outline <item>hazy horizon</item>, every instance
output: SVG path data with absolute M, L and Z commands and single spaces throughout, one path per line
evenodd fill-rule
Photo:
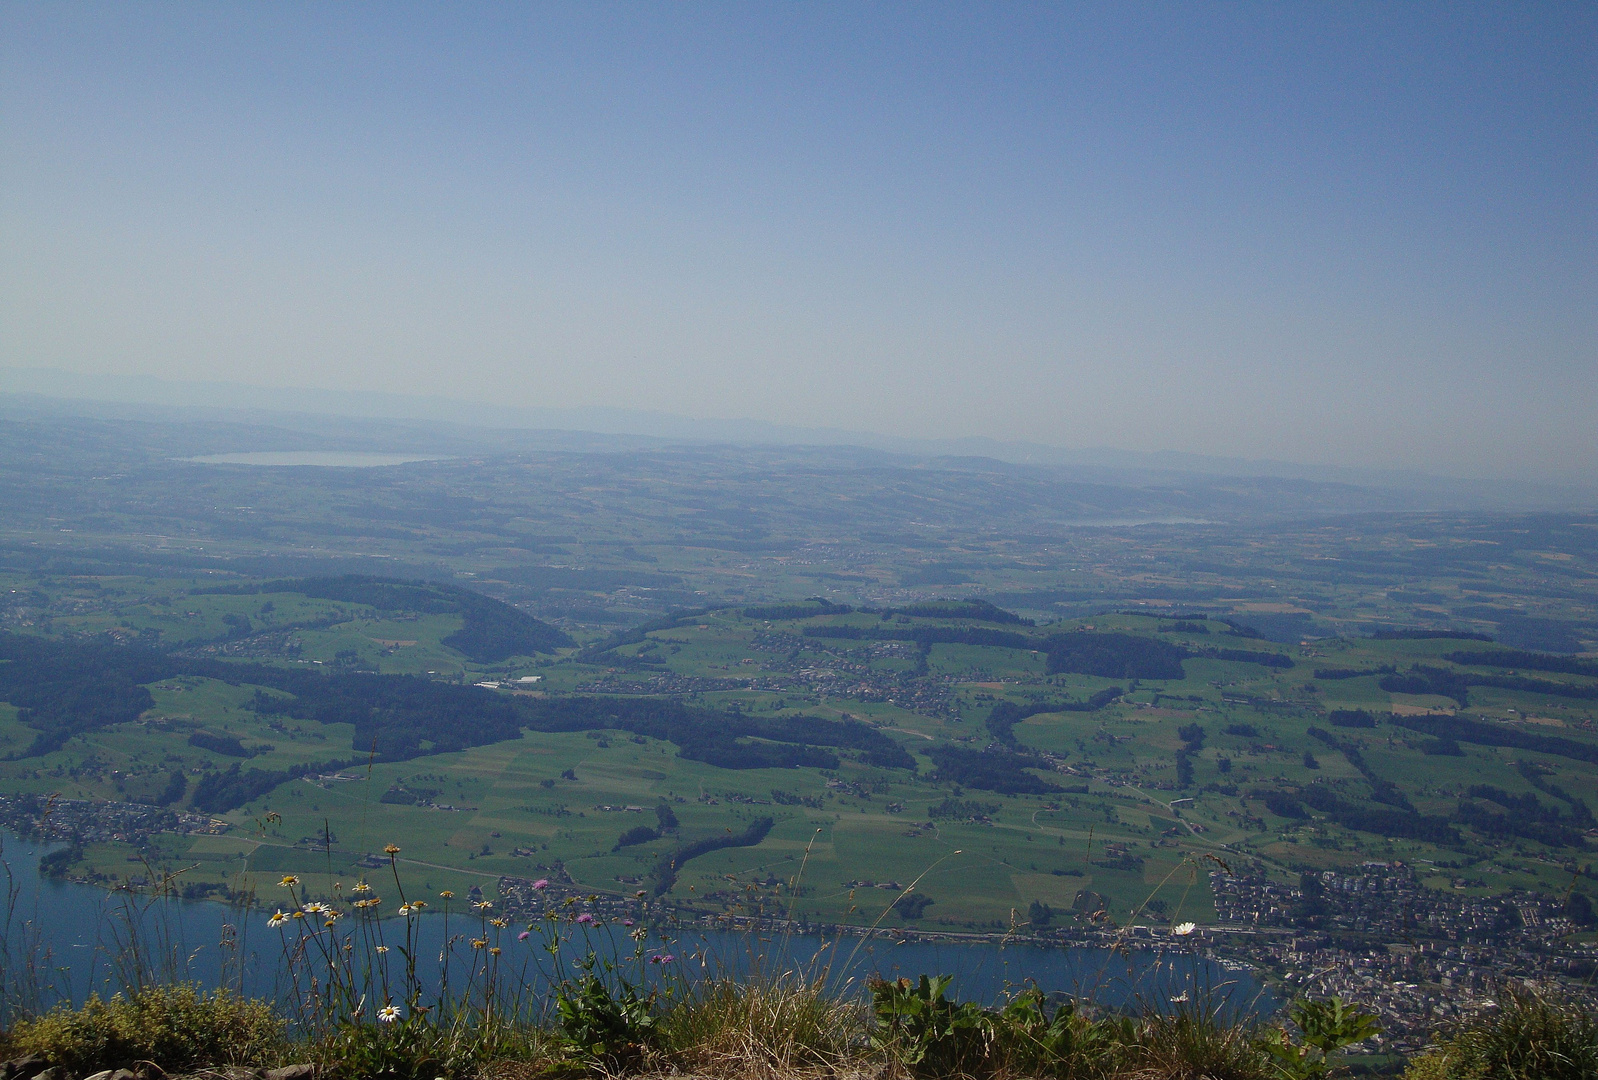
M 1598 471 L 1597 245 L 1598 14 L 1579 5 L 1296 8 L 623 5 L 607 8 L 352 8 L 12 5 L 0 14 L 0 369 L 75 372 L 92 398 L 126 379 L 426 398 L 505 408 L 612 409 L 923 439 L 965 438 L 1575 483 Z

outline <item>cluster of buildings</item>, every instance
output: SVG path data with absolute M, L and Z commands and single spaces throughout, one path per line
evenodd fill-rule
M 120 842 L 142 845 L 155 833 L 202 834 L 222 834 L 231 827 L 229 823 L 206 815 L 177 811 L 138 803 L 64 799 L 28 794 L 0 794 L 0 823 L 23 835 L 39 835 L 48 840 L 82 843 Z
M 1542 902 L 1527 895 L 1472 896 L 1422 888 L 1411 869 L 1401 863 L 1366 862 L 1355 873 L 1329 871 L 1306 877 L 1299 886 L 1268 882 L 1262 875 L 1212 873 L 1211 885 L 1221 923 L 1261 927 L 1297 927 L 1325 931 L 1349 931 L 1378 935 L 1393 942 L 1414 939 L 1490 941 L 1529 921 L 1549 924 L 1544 930 L 1568 934 L 1573 928 L 1553 911 L 1544 912 Z
M 1520 890 L 1487 897 L 1424 888 L 1408 865 L 1368 861 L 1356 870 L 1306 875 L 1298 887 L 1268 882 L 1261 876 L 1212 874 L 1211 882 L 1220 923 L 1200 930 L 1193 939 L 1206 953 L 1244 962 L 1275 977 L 1292 996 L 1339 996 L 1378 1014 L 1392 1049 L 1418 1050 L 1441 1026 L 1491 1007 L 1498 996 L 1523 986 L 1598 1005 L 1593 976 L 1598 970 L 1598 946 L 1572 945 L 1567 936 L 1575 929 L 1560 899 Z

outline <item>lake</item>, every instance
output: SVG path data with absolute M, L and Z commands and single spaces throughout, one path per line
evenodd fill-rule
M 649 954 L 674 956 L 672 970 L 689 979 L 716 972 L 820 972 L 836 990 L 859 990 L 870 976 L 917 978 L 922 973 L 954 975 L 953 996 L 993 1003 L 1029 983 L 1051 993 L 1086 996 L 1113 1007 L 1211 996 L 1238 1012 L 1270 1014 L 1280 1002 L 1251 975 L 1190 954 L 1139 950 L 1121 954 L 1104 948 L 914 942 L 899 945 L 889 939 L 684 930 L 646 942 Z M 108 995 L 130 980 L 129 945 L 139 941 L 146 973 L 241 987 L 251 995 L 281 999 L 287 987 L 280 933 L 267 927 L 268 910 L 232 908 L 216 902 L 152 899 L 39 876 L 38 858 L 49 850 L 0 830 L 3 853 L 0 887 L 13 898 L 0 917 L 6 948 L 0 958 L 11 980 L 26 969 L 27 956 L 46 954 L 42 991 L 45 999 L 82 1001 L 91 990 Z M 456 967 L 470 960 L 469 940 L 479 924 L 476 918 L 456 913 L 449 928 L 437 913 L 415 920 L 422 981 L 436 994 L 442 975 L 438 958 L 447 951 Z M 514 923 L 504 935 L 506 969 L 538 996 L 546 986 L 550 959 L 537 936 L 517 943 Z M 563 946 L 563 961 L 582 954 L 591 945 L 601 955 L 628 955 L 634 946 L 619 926 L 579 936 Z M 383 920 L 383 931 L 396 946 L 403 940 L 403 919 Z M 651 979 L 667 968 L 644 968 Z

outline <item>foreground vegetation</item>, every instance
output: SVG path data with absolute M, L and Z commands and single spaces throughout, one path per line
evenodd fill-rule
M 378 1007 L 310 1027 L 260 1001 L 184 985 L 153 987 L 22 1020 L 0 1036 L 0 1056 L 34 1056 L 33 1068 L 58 1067 L 70 1078 L 125 1067 L 149 1076 L 231 1066 L 311 1065 L 325 1077 L 560 1077 L 677 1072 L 768 1077 L 874 1074 L 905 1077 L 1054 1077 L 1063 1080 L 1310 1080 L 1371 1070 L 1341 1051 L 1374 1033 L 1372 1019 L 1338 1001 L 1300 1002 L 1285 1025 L 1249 1025 L 1197 1004 L 1131 1014 L 1100 1014 L 1090 1002 L 1051 1003 L 1036 989 L 1019 993 L 999 1010 L 944 998 L 945 978 L 875 983 L 868 1003 L 856 997 L 829 995 L 799 976 L 708 981 L 643 991 L 624 979 L 594 973 L 558 988 L 547 1013 L 459 1008 L 442 1012 Z M 1498 1010 L 1452 1032 L 1402 1070 L 1407 1080 L 1586 1080 L 1598 1074 L 1598 1028 L 1593 1018 L 1532 996 L 1509 996 Z

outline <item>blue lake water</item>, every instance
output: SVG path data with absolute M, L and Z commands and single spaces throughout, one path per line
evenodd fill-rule
M 6 979 L 14 983 L 31 961 L 45 1003 L 114 992 L 138 977 L 133 967 L 158 980 L 182 978 L 208 985 L 227 984 L 256 996 L 282 998 L 291 991 L 281 932 L 267 928 L 269 912 L 208 902 L 158 899 L 40 877 L 37 860 L 47 849 L 0 830 L 3 854 L 0 886 L 12 899 L 0 909 Z M 991 1003 L 1028 984 L 1050 993 L 1089 996 L 1110 1007 L 1209 998 L 1241 1013 L 1272 1013 L 1280 1003 L 1250 975 L 1189 954 L 1138 950 L 1117 953 L 1106 948 L 912 942 L 686 929 L 644 941 L 646 956 L 673 956 L 669 963 L 637 966 L 641 981 L 657 980 L 669 973 L 691 980 L 706 973 L 797 972 L 823 976 L 838 990 L 862 989 L 871 976 L 915 978 L 923 973 L 954 975 L 953 996 Z M 590 931 L 567 924 L 568 939 L 553 960 L 538 934 L 518 942 L 515 923 L 500 933 L 501 971 L 535 1004 L 543 998 L 554 963 L 569 964 L 592 948 L 601 956 L 628 957 L 635 947 L 618 924 Z M 412 944 L 420 980 L 435 995 L 446 976 L 458 988 L 475 956 L 469 942 L 483 931 L 473 916 L 430 914 L 415 921 Z M 398 974 L 405 937 L 404 919 L 386 919 L 379 930 L 391 948 L 382 961 Z M 134 966 L 128 956 L 136 941 L 143 961 Z

